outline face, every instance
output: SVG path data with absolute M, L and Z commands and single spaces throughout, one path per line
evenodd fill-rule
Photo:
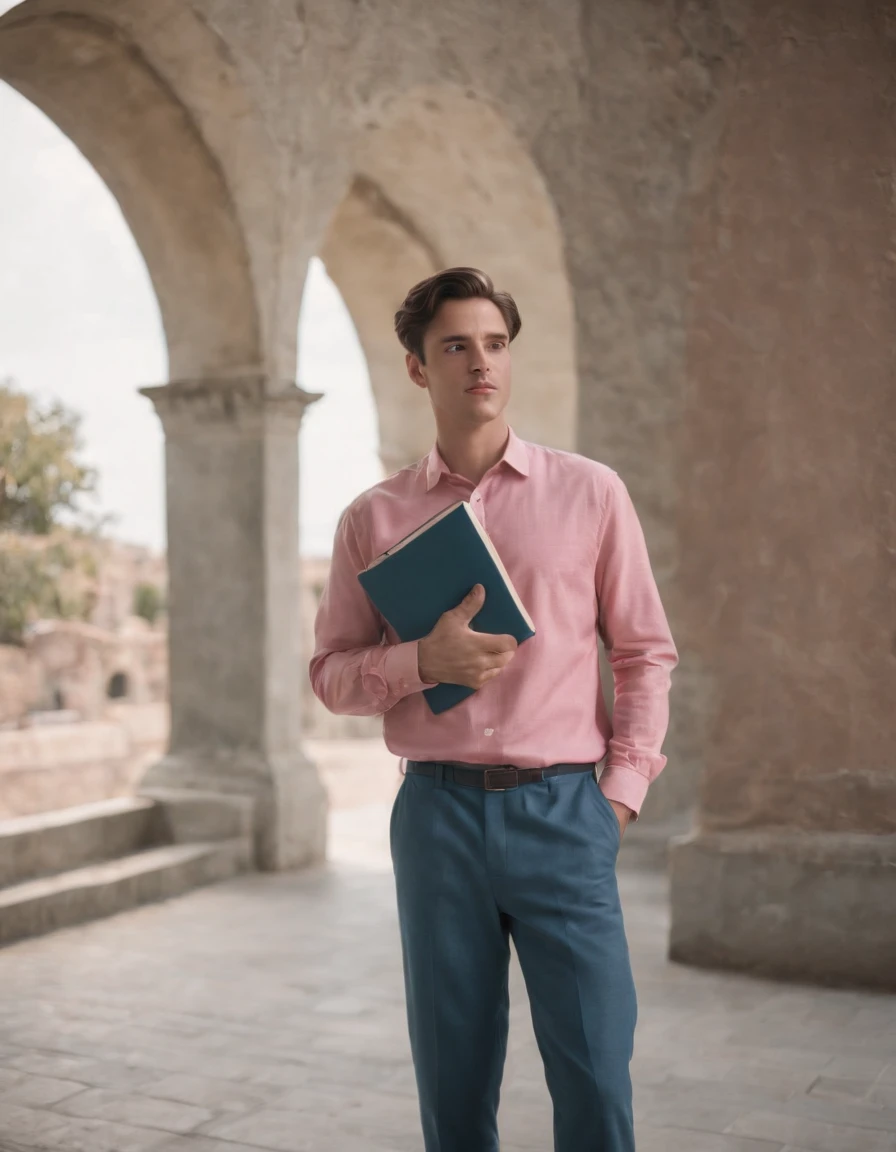
M 409 375 L 418 386 L 427 389 L 438 422 L 452 426 L 473 428 L 500 418 L 510 398 L 511 377 L 510 338 L 502 313 L 493 302 L 481 298 L 443 301 L 424 337 L 425 363 L 410 352 L 406 358 Z

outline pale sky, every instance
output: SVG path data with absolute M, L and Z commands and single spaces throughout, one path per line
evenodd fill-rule
M 140 385 L 166 382 L 167 356 L 157 303 L 143 259 L 113 196 L 82 154 L 41 111 L 0 81 L 0 378 L 13 377 L 20 387 L 43 398 L 56 397 L 83 415 L 84 459 L 100 471 L 100 509 L 118 515 L 110 535 L 159 550 L 165 547 L 163 435 L 151 403 L 135 391 Z M 377 420 L 364 357 L 342 299 L 319 260 L 310 268 L 299 326 L 298 382 L 309 391 L 326 395 L 306 411 L 300 436 L 300 538 L 303 555 L 329 555 L 338 514 L 357 493 L 380 479 Z

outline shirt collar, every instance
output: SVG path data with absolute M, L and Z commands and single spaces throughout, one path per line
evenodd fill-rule
M 519 438 L 511 427 L 504 452 L 499 463 L 505 463 L 509 465 L 522 476 L 529 476 L 529 463 L 528 454 L 525 443 Z M 443 474 L 447 475 L 451 473 L 441 456 L 436 442 L 430 451 L 426 464 L 426 488 L 428 492 L 436 485 Z

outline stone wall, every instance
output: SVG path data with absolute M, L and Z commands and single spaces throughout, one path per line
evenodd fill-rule
M 0 726 L 16 725 L 27 713 L 39 696 L 40 688 L 37 669 L 29 660 L 26 650 L 17 646 L 0 645 Z
M 16 695 L 20 712 L 9 720 L 27 723 L 28 713 L 61 709 L 72 710 L 84 720 L 100 720 L 105 717 L 110 699 L 120 698 L 134 704 L 160 703 L 167 698 L 167 647 L 165 634 L 161 627 L 154 630 L 141 618 L 131 618 L 120 631 L 113 633 L 82 622 L 63 620 L 40 620 L 29 633 L 21 656 L 15 662 L 22 676 Z
M 148 765 L 164 751 L 168 725 L 166 704 L 119 705 L 111 709 L 103 721 L 70 723 L 0 731 L 0 820 L 131 794 Z

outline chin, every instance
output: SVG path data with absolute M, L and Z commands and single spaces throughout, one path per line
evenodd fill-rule
M 504 415 L 505 405 L 501 404 L 488 409 L 483 408 L 479 411 L 472 414 L 472 423 L 476 426 L 481 427 L 501 420 Z

